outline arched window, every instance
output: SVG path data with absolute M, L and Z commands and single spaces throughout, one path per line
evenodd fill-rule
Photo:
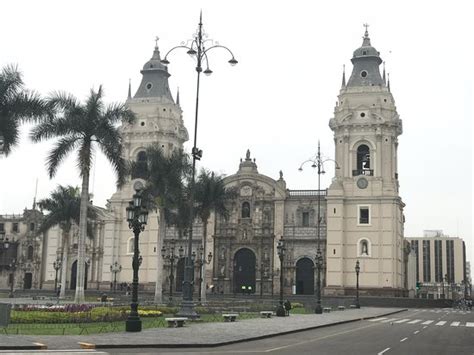
M 147 167 L 147 155 L 145 151 L 141 151 L 137 154 L 136 165 L 136 170 L 133 176 L 133 178 L 144 178 L 146 177 Z
M 134 237 L 132 237 L 128 239 L 127 246 L 127 254 L 133 254 L 134 252 Z
M 359 239 L 358 252 L 358 256 L 370 256 L 371 254 L 371 248 L 370 241 L 367 239 L 361 239 L 360 241 Z
M 369 170 L 371 169 L 370 158 L 370 150 L 368 146 L 364 144 L 361 144 L 357 149 L 357 170 L 361 171 L 365 171 Z M 361 173 L 362 176 L 363 172 Z
M 243 202 L 242 207 L 242 212 L 241 214 L 242 218 L 250 218 L 250 204 L 247 202 Z
M 33 256 L 34 252 L 33 246 L 30 245 L 27 250 L 27 260 L 33 260 Z

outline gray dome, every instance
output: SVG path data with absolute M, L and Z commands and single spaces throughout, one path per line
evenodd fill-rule
M 358 48 L 353 52 L 353 56 L 351 60 L 353 64 L 353 68 L 351 76 L 348 81 L 347 87 L 366 86 L 384 86 L 385 84 L 380 74 L 379 66 L 382 62 L 380 54 L 371 44 L 367 29 L 363 38 L 362 46 Z
M 135 98 L 155 98 L 157 97 L 166 98 L 172 102 L 174 102 L 169 88 L 168 79 L 170 75 L 168 72 L 167 66 L 162 63 L 158 46 L 155 46 L 152 58 L 142 67 L 141 74 L 143 75 L 141 83 L 134 97 Z

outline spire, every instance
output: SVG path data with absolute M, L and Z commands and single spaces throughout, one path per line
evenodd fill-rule
M 385 64 L 385 60 L 383 63 L 383 81 L 385 85 L 386 83 L 386 77 Z
M 390 75 L 388 72 L 387 77 L 388 75 L 387 86 L 389 93 L 390 91 Z
M 180 105 L 180 101 L 179 86 L 177 89 L 176 99 L 176 103 L 179 107 Z
M 342 83 L 342 87 L 345 87 L 346 85 L 345 70 L 345 65 L 343 65 L 343 70 Z
M 364 36 L 363 38 L 363 42 L 362 46 L 371 46 L 368 30 L 369 25 L 366 23 L 364 24 L 365 30 Z
M 129 79 L 128 94 L 128 99 L 131 99 L 132 98 L 131 93 L 131 79 Z

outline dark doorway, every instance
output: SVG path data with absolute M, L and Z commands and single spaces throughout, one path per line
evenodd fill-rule
M 177 263 L 176 268 L 176 277 L 175 275 L 176 282 L 176 286 L 175 288 L 176 292 L 182 292 L 184 278 L 185 264 L 185 258 L 180 258 Z
M 301 294 L 305 295 L 314 294 L 314 265 L 313 261 L 309 258 L 304 257 L 298 260 L 296 264 L 296 294 Z
M 73 262 L 71 269 L 70 289 L 73 290 L 77 289 L 76 288 L 77 278 L 77 260 Z M 85 267 L 84 284 L 84 288 L 86 291 L 87 287 L 87 281 L 88 269 L 88 265 L 89 264 L 85 263 Z
M 32 288 L 32 273 L 25 273 L 24 278 L 23 286 L 25 290 L 28 290 Z
M 245 292 L 251 293 L 255 293 L 256 275 L 256 256 L 250 249 L 244 248 L 236 252 L 234 259 L 234 293 L 243 293 L 243 286 L 245 286 Z M 248 291 L 250 286 L 250 292 Z

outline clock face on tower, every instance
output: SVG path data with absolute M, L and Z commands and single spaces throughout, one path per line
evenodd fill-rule
M 368 184 L 368 183 L 367 179 L 363 178 L 359 178 L 357 181 L 357 185 L 360 189 L 364 189 L 367 188 Z

